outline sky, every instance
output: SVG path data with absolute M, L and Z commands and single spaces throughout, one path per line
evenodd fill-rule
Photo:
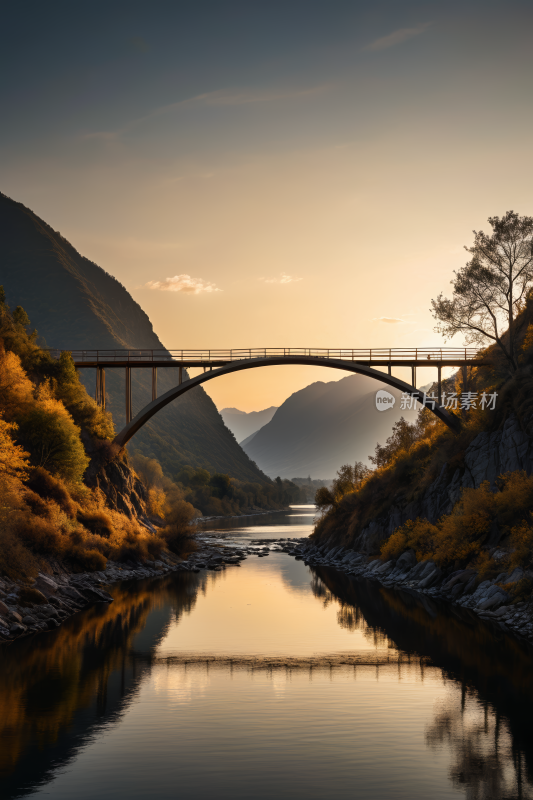
M 533 49 L 531 45 L 532 2 L 462 0 L 447 2 L 304 0 L 224 2 L 28 2 L 5 7 L 0 35 L 0 190 L 26 205 L 64 235 L 83 254 L 117 277 L 149 316 L 167 348 L 327 347 L 419 347 L 445 344 L 430 314 L 430 300 L 449 291 L 453 272 L 469 260 L 463 246 L 473 244 L 473 230 L 490 230 L 486 219 L 512 210 L 533 215 L 531 150 Z M 285 366 L 249 371 L 211 381 L 204 386 L 219 408 L 233 406 L 248 412 L 280 404 L 288 395 L 316 380 L 337 380 L 345 376 L 333 370 Z

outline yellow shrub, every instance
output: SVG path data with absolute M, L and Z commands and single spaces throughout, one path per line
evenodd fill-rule
M 383 559 L 387 560 L 392 558 L 395 559 L 399 557 L 403 552 L 409 548 L 408 540 L 409 541 L 408 535 L 414 523 L 410 519 L 404 526 L 397 528 L 381 547 L 381 555 Z
M 23 368 L 19 357 L 11 352 L 6 352 L 0 341 L 0 409 L 7 419 L 11 421 L 17 417 L 33 404 L 33 393 L 34 387 Z
M 27 475 L 28 461 L 29 455 L 22 447 L 15 444 L 12 437 L 18 429 L 16 424 L 7 422 L 2 418 L 2 414 L 0 411 L 0 473 L 6 485 L 10 483 L 14 486 L 19 484 Z
M 523 342 L 521 346 L 521 350 L 525 353 L 533 347 L 533 324 L 530 323 L 527 328 L 525 336 Z
M 443 517 L 434 525 L 424 518 L 417 518 L 415 522 L 409 521 L 394 532 L 381 548 L 381 556 L 387 558 L 396 557 L 407 548 L 415 549 L 417 560 L 431 559 L 441 566 L 459 560 L 465 560 L 479 552 L 482 543 L 491 528 L 491 511 L 494 506 L 494 496 L 490 489 L 489 483 L 485 482 L 477 489 L 465 489 L 460 500 L 454 508 L 451 514 Z
M 166 494 L 163 490 L 154 486 L 148 489 L 147 496 L 147 508 L 150 515 L 155 516 L 164 517 L 166 506 Z
M 526 567 L 531 565 L 533 553 L 533 529 L 531 521 L 524 521 L 511 529 L 511 544 L 513 548 L 510 558 L 510 567 L 522 566 Z
M 529 476 L 522 470 L 500 476 L 498 483 L 499 491 L 493 492 L 487 480 L 476 489 L 466 488 L 451 514 L 443 516 L 436 524 L 431 524 L 425 518 L 407 522 L 393 533 L 380 549 L 383 558 L 394 558 L 407 548 L 414 548 L 418 560 L 430 558 L 440 565 L 467 560 L 478 553 L 476 564 L 481 574 L 491 574 L 500 567 L 482 549 L 493 522 L 497 522 L 502 535 L 509 534 L 513 552 L 509 561 L 509 566 L 528 565 L 533 561 L 533 517 L 530 510 L 533 506 L 533 476 Z

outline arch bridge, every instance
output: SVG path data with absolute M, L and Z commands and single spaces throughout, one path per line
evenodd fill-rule
M 402 349 L 391 348 L 363 349 L 269 348 L 251 348 L 224 350 L 158 350 L 154 349 L 120 350 L 69 350 L 77 368 L 94 368 L 96 372 L 96 401 L 105 408 L 105 370 L 110 369 L 125 369 L 125 383 L 126 426 L 116 436 L 114 442 L 121 447 L 157 412 L 186 392 L 210 379 L 248 369 L 287 364 L 337 368 L 348 372 L 365 375 L 400 391 L 411 395 L 420 403 L 426 406 L 449 427 L 456 432 L 460 429 L 460 420 L 442 407 L 442 370 L 445 366 L 462 368 L 465 386 L 468 367 L 476 367 L 490 364 L 483 351 L 472 348 L 424 348 Z M 133 368 L 151 369 L 152 383 L 152 401 L 133 418 L 131 372 Z M 437 402 L 427 401 L 426 394 L 416 388 L 416 368 L 432 366 L 437 370 Z M 160 368 L 178 370 L 178 384 L 161 396 L 157 397 L 157 373 Z M 393 367 L 411 367 L 411 385 L 392 375 Z M 183 368 L 203 368 L 203 372 L 194 378 L 183 379 Z M 61 350 L 51 350 L 51 355 L 59 357 Z

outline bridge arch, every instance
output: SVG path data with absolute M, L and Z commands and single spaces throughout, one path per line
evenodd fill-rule
M 232 362 L 222 367 L 212 369 L 196 377 L 183 382 L 151 402 L 142 409 L 115 437 L 114 443 L 122 448 L 156 413 L 183 394 L 201 384 L 220 376 L 248 369 L 287 364 L 335 368 L 369 377 L 405 393 L 412 394 L 420 403 L 424 402 L 425 394 L 402 380 L 359 363 L 345 360 L 298 355 L 292 356 L 251 358 Z M 460 430 L 460 420 L 435 402 L 434 408 L 427 406 L 437 417 L 456 433 Z

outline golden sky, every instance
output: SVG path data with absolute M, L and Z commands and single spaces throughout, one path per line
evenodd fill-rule
M 0 137 L 1 191 L 28 206 L 69 239 L 80 252 L 117 277 L 149 315 L 160 338 L 170 348 L 307 347 L 410 347 L 442 344 L 429 313 L 430 299 L 447 290 L 454 271 L 466 261 L 473 229 L 488 228 L 487 218 L 510 210 L 531 214 L 531 4 L 516 2 L 415 3 L 290 2 L 206 3 L 186 11 L 182 4 L 141 5 L 124 20 L 116 3 L 100 25 L 96 3 L 81 30 L 74 16 L 62 14 L 59 33 L 48 18 L 37 19 L 4 53 L 16 65 L 3 94 L 7 123 Z M 315 380 L 339 380 L 344 374 L 319 368 L 283 367 L 244 372 L 205 384 L 218 407 L 233 406 L 249 411 L 280 404 L 289 394 Z M 76 29 L 79 39 L 72 42 L 64 35 Z

